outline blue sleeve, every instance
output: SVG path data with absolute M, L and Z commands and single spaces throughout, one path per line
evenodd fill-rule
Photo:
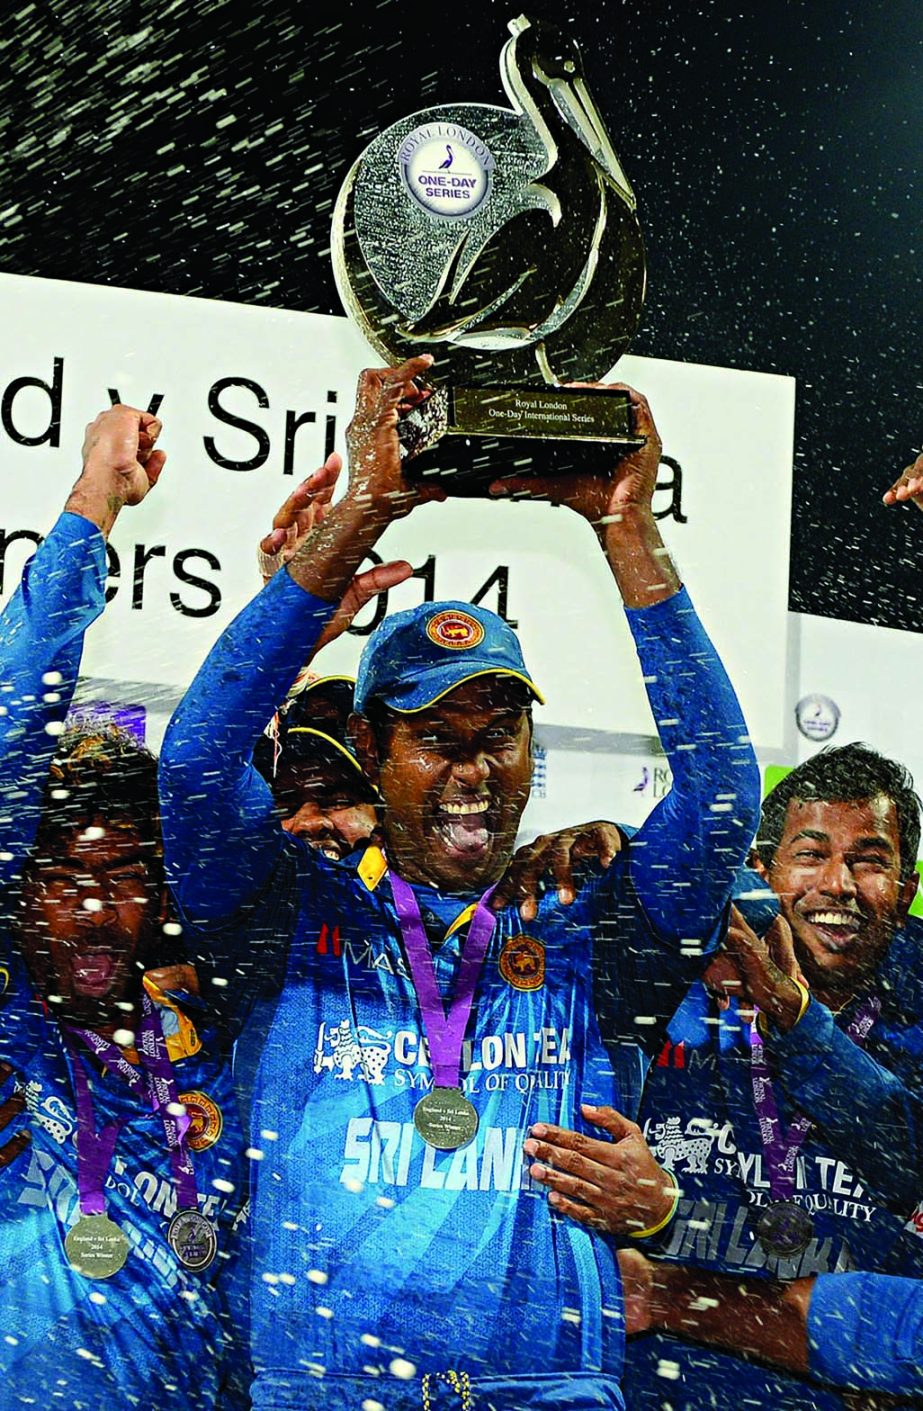
M 243 609 L 215 644 L 170 721 L 160 753 L 160 783 L 166 874 L 183 917 L 195 925 L 206 928 L 234 916 L 265 887 L 282 853 L 284 835 L 273 812 L 270 789 L 251 763 L 253 746 L 313 650 L 320 633 L 337 606 L 306 594 L 283 570 Z
M 104 609 L 107 568 L 105 542 L 98 528 L 84 517 L 64 512 L 26 566 L 21 582 L 0 616 L 0 887 L 16 880 L 35 836 L 48 768 L 57 744 L 55 723 L 64 721 L 77 683 L 85 631 Z
M 629 871 L 639 902 L 657 934 L 666 939 L 707 941 L 729 897 L 738 870 L 744 862 L 759 822 L 761 778 L 742 711 L 724 668 L 684 589 L 676 595 L 650 608 L 626 611 L 644 675 L 651 711 L 672 772 L 672 787 L 634 836 L 629 847 Z
M 857 1046 L 836 1024 L 830 1010 L 813 999 L 799 1022 L 784 1035 L 771 1031 L 766 1047 L 772 1055 L 776 1074 L 789 1102 L 817 1122 L 832 1150 L 848 1156 L 851 1169 L 886 1203 L 909 1215 L 923 1193 L 923 1096 Z
M 760 807 L 760 775 L 741 709 L 724 669 L 684 590 L 649 608 L 628 611 L 653 717 L 672 772 L 672 788 L 628 842 L 623 891 L 634 903 L 634 940 L 627 941 L 623 926 L 614 926 L 612 943 L 598 950 L 598 1007 L 604 1032 L 633 1038 L 649 1050 L 663 1038 L 661 1030 L 702 968 L 702 953 L 716 940 L 732 888 L 756 831 Z M 620 866 L 611 866 L 600 891 L 619 886 Z
M 866 1273 L 821 1274 L 815 1283 L 808 1314 L 809 1371 L 814 1378 L 834 1385 L 919 1397 L 923 1392 L 923 1281 Z

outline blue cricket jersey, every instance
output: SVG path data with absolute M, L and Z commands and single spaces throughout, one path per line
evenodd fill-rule
M 923 1278 L 923 1077 L 923 952 L 916 920 L 896 936 L 874 979 L 881 1008 L 862 1049 L 844 1033 L 861 1000 L 857 998 L 836 1016 L 814 999 L 797 1025 L 785 1034 L 771 1032 L 766 1047 L 774 1075 L 774 1088 L 784 1129 L 802 1112 L 816 1123 L 797 1156 L 794 1199 L 813 1214 L 814 1234 L 803 1254 L 788 1258 L 768 1255 L 755 1236 L 756 1219 L 772 1198 L 752 1095 L 749 1025 L 740 1018 L 735 1001 L 723 1015 L 700 983 L 695 983 L 670 1022 L 666 1045 L 648 1072 L 639 1119 L 657 1159 L 675 1173 L 682 1191 L 674 1220 L 647 1252 L 675 1261 L 749 1277 L 794 1278 L 860 1269 Z M 674 1390 L 677 1404 L 695 1411 L 732 1399 L 743 1375 L 754 1407 L 840 1406 L 840 1398 L 797 1377 L 756 1367 L 721 1352 L 690 1346 L 677 1339 L 658 1335 L 631 1341 L 626 1361 L 626 1394 L 639 1411 L 660 1411 L 664 1396 L 663 1363 L 681 1368 L 681 1380 Z
M 630 615 L 654 713 L 674 769 L 673 791 L 606 872 L 593 868 L 570 908 L 548 895 L 527 927 L 512 907 L 499 914 L 478 984 L 462 1055 L 463 1084 L 480 1117 L 476 1138 L 453 1154 L 425 1146 L 412 1125 L 415 1104 L 433 1083 L 417 1001 L 408 973 L 384 860 L 376 848 L 335 864 L 279 830 L 267 788 L 249 762 L 254 740 L 310 651 L 331 606 L 308 597 L 282 572 L 222 636 L 170 723 L 161 754 L 162 807 L 168 874 L 185 918 L 201 927 L 197 945 L 233 1022 L 240 1028 L 235 1071 L 249 1111 L 250 1139 L 263 1155 L 254 1167 L 252 1304 L 255 1408 L 420 1408 L 422 1375 L 452 1369 L 472 1377 L 475 1409 L 619 1407 L 624 1318 L 613 1246 L 555 1213 L 527 1174 L 521 1146 L 531 1124 L 545 1120 L 583 1128 L 581 1101 L 627 1107 L 639 1087 L 640 1048 L 670 1013 L 700 963 L 756 824 L 759 779 L 736 698 L 685 594 Z M 435 955 L 437 980 L 445 997 L 459 964 L 462 929 L 451 930 Z M 443 1388 L 435 1406 L 458 1400 Z
M 923 1284 L 920 1280 L 864 1273 L 821 1276 L 817 1279 L 810 1302 L 808 1317 L 809 1363 L 812 1375 L 841 1387 L 868 1388 L 903 1397 L 923 1398 Z
M 26 1152 L 0 1174 L 0 1366 L 4 1405 L 49 1404 L 88 1411 L 147 1404 L 178 1411 L 213 1409 L 226 1374 L 235 1330 L 221 1304 L 220 1283 L 237 1251 L 232 1227 L 244 1195 L 243 1146 L 230 1072 L 209 1032 L 190 1023 L 181 1007 L 159 1002 L 179 1095 L 193 1117 L 193 1157 L 199 1208 L 218 1228 L 220 1255 L 212 1267 L 197 1276 L 180 1265 L 166 1241 L 167 1225 L 177 1206 L 161 1119 L 115 1075 L 94 1073 L 92 1100 L 97 1131 L 110 1122 L 123 1123 L 104 1188 L 108 1215 L 129 1239 L 131 1248 L 125 1267 L 107 1280 L 88 1280 L 72 1270 L 63 1247 L 66 1235 L 79 1217 L 73 1064 L 57 1024 L 31 992 L 22 962 L 4 948 L 10 983 L 0 1015 L 0 1056 L 16 1069 L 16 1089 L 24 1094 L 32 1140 Z
M 103 536 L 89 520 L 65 512 L 27 565 L 20 585 L 0 616 L 0 1008 L 0 1056 L 15 1069 L 15 1087 L 26 1098 L 26 1116 L 7 1129 L 8 1136 L 28 1123 L 32 1139 L 28 1150 L 0 1173 L 0 1370 L 3 1406 L 53 1405 L 85 1411 L 153 1404 L 178 1411 L 211 1411 L 232 1371 L 240 1381 L 238 1323 L 245 1326 L 245 1309 L 229 1311 L 222 1299 L 239 1240 L 232 1230 L 246 1196 L 246 1170 L 230 1070 L 198 1005 L 193 1010 L 156 993 L 179 1092 L 193 1121 L 191 1142 L 200 1209 L 217 1224 L 219 1260 L 199 1276 L 180 1266 L 164 1238 L 176 1201 L 161 1119 L 108 1072 L 94 1075 L 93 1103 L 97 1131 L 110 1120 L 122 1124 L 105 1187 L 108 1212 L 129 1238 L 131 1250 L 124 1268 L 103 1282 L 77 1275 L 67 1261 L 63 1240 L 78 1217 L 73 1066 L 57 1025 L 36 997 L 8 924 L 15 913 L 18 881 L 36 832 L 49 764 L 77 682 L 84 632 L 105 606 L 106 557 Z
M 862 1048 L 852 1042 L 844 1031 L 856 1009 L 855 1003 L 835 1017 L 823 1004 L 812 1002 L 799 1023 L 786 1033 L 771 1035 L 768 1047 L 786 1099 L 818 1122 L 832 1151 L 847 1152 L 851 1166 L 880 1203 L 904 1217 L 911 1211 L 919 1217 L 923 1195 L 923 920 L 911 916 L 895 937 L 875 975 L 873 991 L 881 1000 L 881 1011 Z M 913 1226 L 923 1238 L 923 1225 L 917 1217 Z

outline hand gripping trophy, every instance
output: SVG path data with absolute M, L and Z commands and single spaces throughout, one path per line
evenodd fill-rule
M 356 161 L 341 187 L 333 218 L 332 254 L 336 281 L 345 309 L 378 353 L 391 363 L 425 351 L 434 355 L 430 398 L 400 426 L 409 477 L 435 476 L 457 493 L 476 493 L 506 463 L 515 462 L 516 474 L 562 472 L 599 460 L 599 442 L 623 449 L 640 443 L 632 433 L 629 399 L 621 392 L 566 385 L 604 376 L 626 349 L 638 326 L 645 288 L 644 252 L 634 195 L 585 83 L 578 46 L 553 26 L 521 16 L 508 24 L 512 35 L 501 52 L 501 77 L 513 109 L 465 103 L 436 106 L 406 117 L 378 135 Z

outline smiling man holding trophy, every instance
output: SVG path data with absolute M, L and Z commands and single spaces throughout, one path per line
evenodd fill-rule
M 469 296 L 480 256 L 512 211 L 561 229 L 570 218 L 554 141 L 540 148 L 532 86 L 545 83 L 565 118 L 609 152 L 571 45 L 540 56 L 535 27 L 516 20 L 504 67 L 530 118 L 473 108 L 409 119 L 378 179 L 416 208 L 439 231 L 444 218 L 406 188 L 469 194 L 423 197 L 489 221 L 468 250 L 461 218 L 449 217 L 454 253 L 429 270 L 432 325 L 451 315 L 450 337 L 406 358 L 397 312 L 374 335 L 397 365 L 363 371 L 348 434 L 349 484 L 334 503 L 335 455 L 305 484 L 326 509 L 304 544 L 221 636 L 170 722 L 160 758 L 166 868 L 194 950 L 239 1034 L 236 1065 L 253 1148 L 251 1313 L 255 1411 L 438 1411 L 619 1411 L 624 1325 L 618 1266 L 610 1243 L 556 1214 L 529 1175 L 523 1144 L 551 1124 L 589 1130 L 601 1105 L 632 1116 L 638 1098 L 641 1058 L 702 966 L 757 820 L 760 779 L 736 696 L 669 560 L 650 509 L 661 445 L 645 398 L 629 388 L 552 389 L 547 372 L 575 375 L 591 331 L 578 335 L 595 290 L 591 267 L 613 277 L 603 212 L 620 209 L 599 175 L 590 249 L 572 262 L 563 297 L 490 264 L 508 295 Z M 508 622 L 471 602 L 429 602 L 389 617 L 369 638 L 357 672 L 353 734 L 357 759 L 381 798 L 381 838 L 341 859 L 330 859 L 280 827 L 267 786 L 250 764 L 255 741 L 314 651 L 361 563 L 395 520 L 479 483 L 491 493 L 548 497 L 588 521 L 617 584 L 673 778 L 672 790 L 607 868 L 590 863 L 570 899 L 546 892 L 526 932 L 516 905 L 490 905 L 511 858 L 532 778 L 532 706 L 543 701 Z M 499 439 L 460 428 L 467 390 L 476 409 L 513 398 L 575 404 L 574 420 L 611 406 L 634 415 L 625 433 L 600 426 L 565 443 L 585 458 L 578 470 L 538 461 L 561 437 L 541 404 Z M 428 479 L 400 437 L 415 412 L 421 445 L 437 434 L 424 418 L 439 398 L 446 445 L 472 444 L 468 481 L 457 467 Z M 637 1176 L 637 1233 L 659 1229 L 675 1208 L 676 1188 L 645 1167 Z M 338 208 L 338 249 L 354 244 L 343 214 L 363 190 L 361 162 Z M 533 473 L 502 465 L 503 439 L 519 446 Z M 640 298 L 640 245 L 622 234 L 632 252 L 627 285 Z M 525 206 L 514 205 L 511 151 L 526 181 Z M 411 260 L 397 267 L 396 285 L 414 274 Z M 504 189 L 506 204 L 492 217 L 489 203 Z M 435 309 L 439 286 L 453 308 Z

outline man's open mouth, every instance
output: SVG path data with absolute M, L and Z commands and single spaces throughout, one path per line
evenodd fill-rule
M 490 799 L 485 797 L 466 799 L 451 799 L 440 804 L 436 811 L 436 830 L 443 843 L 451 852 L 473 858 L 486 852 L 490 844 L 492 831 Z
M 841 908 L 827 908 L 808 911 L 802 913 L 804 919 L 817 934 L 825 948 L 834 953 L 849 949 L 854 943 L 860 931 L 862 919 L 857 912 Z
M 117 962 L 116 957 L 109 951 L 82 952 L 71 963 L 71 979 L 74 993 L 88 997 L 100 997 L 108 993 L 112 985 L 115 974 Z

